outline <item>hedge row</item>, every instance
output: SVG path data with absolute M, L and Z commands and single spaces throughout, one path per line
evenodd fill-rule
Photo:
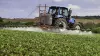
M 0 27 L 21 27 L 32 26 L 36 26 L 37 24 L 33 22 L 0 22 Z M 100 33 L 100 23 L 96 24 L 92 22 L 88 22 L 88 23 L 83 24 L 85 29 L 89 29 L 94 33 Z
M 96 24 L 91 22 L 87 22 L 89 23 L 83 24 L 85 29 L 89 29 L 94 33 L 100 33 L 100 23 Z
M 3 26 L 11 27 L 24 26 L 32 26 L 37 25 L 33 22 L 0 22 L 0 27 L 5 27 Z
M 91 29 L 95 28 L 100 27 L 100 23 L 97 24 L 90 22 L 83 24 L 85 29 Z
M 92 31 L 94 33 L 100 33 L 100 27 L 96 27 L 98 28 L 93 28 Z

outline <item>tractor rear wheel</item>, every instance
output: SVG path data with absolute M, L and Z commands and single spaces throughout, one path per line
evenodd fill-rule
M 61 30 L 66 29 L 68 28 L 68 26 L 67 21 L 65 19 L 61 18 L 60 18 L 56 20 L 55 23 L 55 27 L 59 29 L 63 29 Z

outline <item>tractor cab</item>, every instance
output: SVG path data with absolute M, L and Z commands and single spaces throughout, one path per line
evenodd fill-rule
M 71 16 L 72 10 L 65 7 L 52 6 L 50 8 L 49 6 L 48 14 L 51 14 L 53 19 L 53 22 L 57 21 L 55 20 L 61 18 L 62 18 L 66 20 L 68 24 L 70 23 L 74 23 L 75 20 L 71 18 Z M 55 23 L 53 23 L 53 24 L 54 24 Z
M 50 6 L 52 7 L 49 7 L 49 9 L 48 13 L 54 16 L 52 17 L 55 18 L 66 18 L 66 19 L 70 17 L 71 15 L 71 10 L 68 10 L 68 8 L 64 7 Z

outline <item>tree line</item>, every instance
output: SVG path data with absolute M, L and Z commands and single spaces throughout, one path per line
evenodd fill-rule
M 99 14 L 98 16 L 71 16 L 77 19 L 100 19 L 100 18 Z

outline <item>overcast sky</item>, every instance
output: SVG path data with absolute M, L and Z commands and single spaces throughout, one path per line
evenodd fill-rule
M 61 6 L 65 7 L 72 8 L 73 12 L 72 15 L 79 15 L 83 16 L 90 15 L 100 15 L 100 0 L 0 0 L 0 15 L 1 17 L 10 18 L 17 18 L 15 17 L 20 18 L 29 18 L 27 17 L 31 18 L 35 18 L 33 17 L 38 16 L 38 9 L 36 9 L 39 4 L 43 4 L 41 5 L 47 4 L 49 6 L 58 5 L 56 6 Z M 30 16 L 29 14 L 34 10 L 35 10 L 34 13 L 33 12 Z

